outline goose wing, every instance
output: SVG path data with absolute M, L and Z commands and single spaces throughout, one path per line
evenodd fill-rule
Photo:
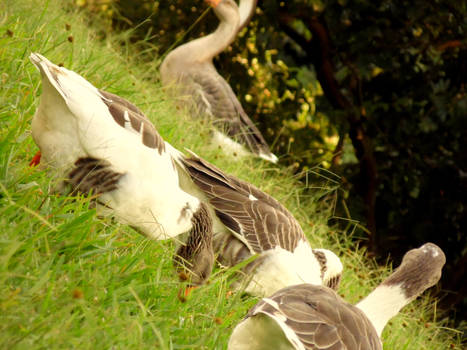
M 258 253 L 278 246 L 293 252 L 300 240 L 306 240 L 300 226 L 293 216 L 276 200 L 252 185 L 226 174 L 213 165 L 195 155 L 190 158 L 186 158 L 182 160 L 186 169 L 195 183 L 208 197 L 217 215 L 224 225 L 228 228 L 242 241 L 248 246 L 252 253 Z
M 134 133 L 140 134 L 142 138 L 142 142 L 148 147 L 156 149 L 161 154 L 165 152 L 169 153 L 172 159 L 172 162 L 179 163 L 183 155 L 180 151 L 173 147 L 170 143 L 166 142 L 158 132 L 154 125 L 144 113 L 137 107 L 126 99 L 114 94 L 103 90 L 99 90 L 103 101 L 107 106 L 111 115 L 118 124 L 127 130 Z
M 247 317 L 252 317 L 258 314 L 264 314 L 275 320 L 291 343 L 298 349 L 303 348 L 296 344 L 298 339 L 306 349 L 320 350 L 329 349 L 355 350 L 368 349 L 375 350 L 382 349 L 380 340 L 373 326 L 365 315 L 357 308 L 341 299 L 336 293 L 329 288 L 307 284 L 303 284 L 284 288 L 268 298 L 263 299 L 248 312 Z
M 191 83 L 186 87 L 192 91 L 186 91 L 189 95 L 194 96 L 194 100 L 198 113 L 205 114 L 213 117 L 214 123 L 218 123 L 225 128 L 227 134 L 248 147 L 254 154 L 262 154 L 270 157 L 276 161 L 276 157 L 272 154 L 267 143 L 259 130 L 254 124 L 245 112 L 229 84 L 215 70 L 205 69 L 201 71 L 191 72 L 190 77 Z
M 103 90 L 99 90 L 103 103 L 105 103 L 114 120 L 121 126 L 127 130 L 141 135 L 143 144 L 148 147 L 156 149 L 161 155 L 165 150 L 165 143 L 163 139 L 149 119 L 144 114 L 140 109 L 126 99 L 114 94 Z

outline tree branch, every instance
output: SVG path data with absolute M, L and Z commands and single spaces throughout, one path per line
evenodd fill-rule
M 335 78 L 331 54 L 331 45 L 329 36 L 323 19 L 316 16 L 309 16 L 303 15 L 311 11 L 300 11 L 300 14 L 296 17 L 291 16 L 290 13 L 281 13 L 279 17 L 280 28 L 303 49 L 309 60 L 315 68 L 317 76 L 326 97 L 334 108 L 346 111 L 346 118 L 349 125 L 349 135 L 352 141 L 360 166 L 361 181 L 363 190 L 362 193 L 366 206 L 366 216 L 368 229 L 371 233 L 369 240 L 369 247 L 371 251 L 376 252 L 377 248 L 375 212 L 376 196 L 376 192 L 378 181 L 378 175 L 376 163 L 372 147 L 371 140 L 366 133 L 361 115 L 351 102 L 341 92 L 340 86 Z M 302 20 L 312 33 L 312 39 L 306 39 L 293 28 L 293 21 L 298 19 Z

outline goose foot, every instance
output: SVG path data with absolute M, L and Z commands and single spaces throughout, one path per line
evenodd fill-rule
M 34 156 L 31 160 L 29 164 L 30 167 L 31 165 L 31 167 L 39 165 L 41 158 L 41 154 L 40 149 Z

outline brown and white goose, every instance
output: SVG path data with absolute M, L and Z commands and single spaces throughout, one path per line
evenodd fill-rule
M 265 349 L 292 350 L 325 350 L 379 350 L 383 348 L 380 338 L 383 329 L 388 321 L 425 290 L 440 281 L 442 267 L 445 263 L 445 255 L 439 247 L 430 242 L 418 248 L 407 252 L 400 266 L 372 292 L 355 306 L 346 302 L 332 290 L 326 287 L 303 284 L 282 289 L 268 298 L 263 299 L 249 311 L 245 319 L 237 325 L 232 334 L 228 346 L 228 350 L 261 350 Z
M 278 159 L 270 150 L 261 133 L 245 112 L 232 89 L 222 76 L 218 73 L 213 63 L 213 58 L 234 41 L 240 25 L 246 25 L 255 8 L 256 2 L 251 0 L 243 0 L 241 4 L 241 24 L 238 6 L 233 0 L 204 0 L 213 6 L 216 15 L 220 21 L 219 26 L 213 33 L 180 46 L 169 53 L 161 64 L 160 71 L 162 84 L 167 87 L 178 96 L 184 98 L 184 102 L 190 107 L 195 115 L 205 115 L 210 117 L 221 129 L 225 129 L 228 137 L 218 131 L 213 132 L 215 141 L 221 144 L 227 149 L 239 155 L 243 155 L 247 153 L 244 146 L 251 152 L 262 158 L 275 163 Z
M 98 89 L 78 74 L 65 68 L 57 66 L 38 53 L 31 53 L 30 58 L 42 75 L 42 93 L 39 105 L 32 121 L 32 135 L 41 152 L 41 163 L 54 169 L 76 190 L 86 193 L 92 191 L 98 195 L 98 208 L 102 214 L 112 214 L 120 221 L 134 227 L 151 239 L 158 240 L 172 238 L 190 230 L 191 242 L 197 243 L 198 247 L 183 250 L 184 258 L 190 261 L 198 259 L 204 262 L 192 269 L 202 277 L 211 269 L 213 261 L 211 236 L 212 223 L 205 206 L 195 197 L 182 190 L 179 186 L 178 176 L 173 157 L 174 149 L 164 141 L 147 117 L 135 106 L 121 97 Z
M 260 255 L 243 270 L 247 275 L 248 282 L 245 291 L 253 295 L 262 296 L 269 295 L 284 287 L 301 283 L 323 284 L 336 289 L 339 285 L 342 268 L 340 260 L 334 253 L 325 249 L 312 249 L 299 224 L 290 212 L 276 200 L 253 185 L 227 174 L 193 153 L 191 158 L 181 157 L 181 161 L 190 177 L 191 181 L 181 174 L 181 186 L 204 201 L 208 201 L 213 219 L 213 246 L 219 262 L 225 266 L 233 266 L 256 254 Z M 191 186 L 192 180 L 196 187 Z

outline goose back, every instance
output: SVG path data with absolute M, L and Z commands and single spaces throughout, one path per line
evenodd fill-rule
M 235 329 L 229 341 L 228 350 L 235 350 L 248 349 L 253 350 L 262 349 L 261 338 L 258 342 L 258 347 L 245 347 L 247 337 L 254 340 L 254 334 L 249 334 L 249 329 L 257 329 L 255 317 L 261 322 L 261 314 L 273 320 L 283 333 L 283 343 L 290 344 L 290 349 L 322 350 L 326 349 L 339 350 L 382 350 L 382 344 L 372 324 L 361 310 L 343 300 L 332 290 L 326 287 L 307 284 L 303 284 L 284 288 L 271 296 L 263 299 L 250 310 L 245 319 Z

